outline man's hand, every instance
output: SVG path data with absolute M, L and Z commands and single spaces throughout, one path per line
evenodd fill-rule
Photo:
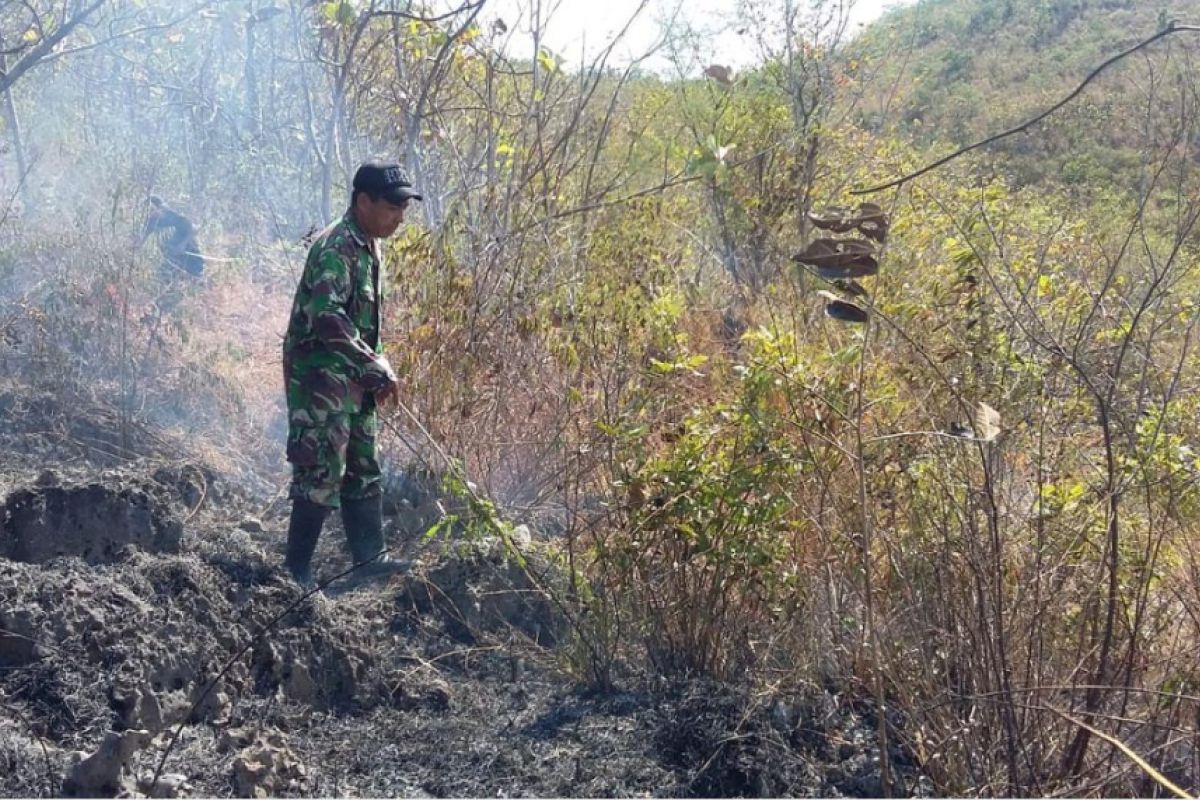
M 397 405 L 399 398 L 399 383 L 394 380 L 375 392 L 375 401 L 378 406 L 385 407 Z
M 366 391 L 370 392 L 377 406 L 392 404 L 398 399 L 398 391 L 399 385 L 397 377 L 386 357 L 382 355 L 376 355 L 373 361 L 366 369 L 360 383 Z

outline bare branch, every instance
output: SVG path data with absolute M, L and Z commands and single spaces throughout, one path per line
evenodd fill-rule
M 487 0 L 478 0 L 474 2 L 469 2 L 441 15 L 429 17 L 391 10 L 374 10 L 369 13 L 370 17 L 397 17 L 414 21 L 430 24 L 448 19 L 469 10 L 481 10 Z
M 105 4 L 106 0 L 96 0 L 73 16 L 67 19 L 56 29 L 23 55 L 11 68 L 0 75 L 0 92 L 6 91 L 28 70 L 45 59 L 51 51 L 77 27 L 91 15 Z
M 206 0 L 184 13 L 166 22 L 144 25 L 115 32 L 104 38 L 90 43 L 54 52 L 42 59 L 42 63 L 49 63 L 62 57 L 97 48 L 121 39 L 141 34 L 171 29 L 213 5 L 218 0 Z

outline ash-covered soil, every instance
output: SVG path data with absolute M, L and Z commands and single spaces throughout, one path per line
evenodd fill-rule
M 279 570 L 287 509 L 277 487 L 213 470 L 165 451 L 140 461 L 104 463 L 38 430 L 0 429 L 0 783 L 3 796 L 802 796 L 883 795 L 872 709 L 862 702 L 822 689 L 798 697 L 703 681 L 668 683 L 629 673 L 613 691 L 588 693 L 565 668 L 572 637 L 565 619 L 493 542 L 411 545 L 412 575 L 373 582 L 340 581 L 307 600 Z M 330 525 L 316 558 L 325 577 L 347 567 L 336 525 Z M 928 787 L 904 752 L 892 751 L 902 793 L 928 794 Z M 411 540 L 402 515 L 393 518 L 392 544 Z

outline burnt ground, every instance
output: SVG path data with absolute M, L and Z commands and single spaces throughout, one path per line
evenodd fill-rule
M 606 693 L 587 692 L 565 669 L 571 634 L 554 610 L 491 543 L 486 542 L 420 545 L 412 575 L 387 581 L 334 583 L 323 596 L 307 599 L 278 571 L 287 511 L 276 487 L 185 460 L 186 443 L 148 439 L 142 460 L 110 459 L 75 437 L 15 425 L 8 415 L 0 439 L 0 795 L 311 796 L 881 796 L 874 715 L 869 704 L 825 689 L 789 696 L 703 681 L 669 683 L 631 673 Z M 317 555 L 326 576 L 348 565 L 332 525 Z M 906 793 L 929 794 L 910 759 L 898 750 L 891 754 Z M 148 781 L 170 746 L 157 787 Z M 0 406 L 14 408 L 11 389 Z

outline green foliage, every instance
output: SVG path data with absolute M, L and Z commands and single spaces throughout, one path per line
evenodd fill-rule
M 349 0 L 331 0 L 321 4 L 321 12 L 328 22 L 343 26 L 354 24 L 357 19 L 357 12 L 353 3 Z
M 804 458 L 792 445 L 772 363 L 756 359 L 728 389 L 728 396 L 688 410 L 663 448 L 647 448 L 647 429 L 615 432 L 629 505 L 619 545 L 610 544 L 604 556 L 620 566 L 615 579 L 641 610 L 641 627 L 652 662 L 666 672 L 732 674 L 752 663 L 751 641 L 784 619 L 792 608 L 799 579 L 794 556 L 806 526 L 796 517 L 795 482 L 804 469 Z M 695 356 L 686 362 L 689 368 L 702 364 Z M 661 380 L 673 380 L 668 369 Z

